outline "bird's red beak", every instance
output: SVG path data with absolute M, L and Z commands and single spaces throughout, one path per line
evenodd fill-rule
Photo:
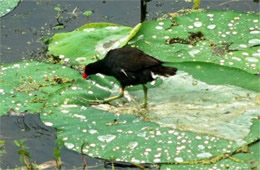
M 82 79 L 86 79 L 87 78 L 87 74 L 84 72 L 82 76 Z

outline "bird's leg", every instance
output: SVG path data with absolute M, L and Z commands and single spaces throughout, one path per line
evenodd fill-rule
M 142 83 L 144 93 L 144 97 L 142 107 L 145 108 L 147 107 L 147 94 L 148 88 L 143 84 Z
M 96 104 L 107 103 L 120 98 L 124 96 L 124 87 L 123 89 L 122 87 L 121 92 L 119 95 L 104 99 L 105 100 L 89 100 L 90 104 Z
M 109 102 L 120 98 L 124 96 L 124 87 L 123 89 L 122 87 L 121 92 L 119 95 L 108 98 L 104 99 L 104 103 L 108 103 Z

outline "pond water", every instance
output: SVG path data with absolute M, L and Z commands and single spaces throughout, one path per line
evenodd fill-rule
M 58 32 L 62 32 L 71 31 L 79 27 L 87 22 L 110 22 L 130 26 L 134 26 L 140 22 L 141 14 L 140 0 L 117 1 L 111 0 L 93 0 L 87 1 L 77 0 L 73 1 L 57 0 L 38 0 L 36 1 L 22 1 L 15 10 L 5 16 L 0 18 L 1 28 L 0 63 L 6 63 L 17 62 L 26 59 L 40 59 L 46 53 L 46 46 L 40 41 L 45 36 L 50 36 Z M 56 134 L 55 129 L 50 128 L 43 125 L 39 118 L 38 114 L 32 115 L 24 114 L 26 115 L 14 116 L 9 115 L 0 117 L 0 140 L 5 140 L 6 142 L 4 149 L 6 153 L 0 159 L 0 168 L 4 169 L 18 167 L 23 165 L 19 161 L 18 149 L 13 142 L 13 140 L 18 140 L 23 138 L 27 139 L 26 144 L 31 155 L 34 161 L 39 164 L 53 159 L 53 149 L 55 145 Z M 200 8 L 214 10 L 233 10 L 247 12 L 251 11 L 255 12 L 259 11 L 259 0 L 218 0 L 206 1 L 202 0 Z M 161 17 L 166 13 L 171 12 L 175 12 L 184 8 L 191 8 L 193 4 L 180 0 L 153 0 L 147 3 L 147 11 L 146 20 L 152 20 Z M 66 149 L 62 149 L 62 160 L 64 163 L 63 168 L 70 169 L 74 167 L 82 167 L 83 163 L 80 154 L 70 151 Z M 104 161 L 87 157 L 87 161 L 90 169 L 104 168 Z M 51 29 L 58 24 L 56 18 L 58 12 L 53 9 L 58 6 L 65 11 L 61 13 L 62 18 L 60 20 L 64 25 L 65 29 L 57 30 Z M 89 18 L 81 14 L 88 9 L 94 12 Z

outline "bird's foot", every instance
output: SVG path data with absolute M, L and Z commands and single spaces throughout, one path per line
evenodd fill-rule
M 93 105 L 104 104 L 109 102 L 105 100 L 104 100 L 88 100 L 89 104 Z
M 96 104 L 94 105 L 101 104 L 107 103 L 107 101 L 105 100 L 96 100 L 98 99 L 94 100 L 90 100 L 80 97 L 78 98 L 83 102 L 87 102 L 92 105 Z
M 123 97 L 123 94 L 119 94 L 121 95 L 110 97 L 111 98 L 107 98 L 103 100 L 89 100 L 87 101 L 91 104 L 103 104 L 108 103 L 112 101 L 120 98 Z
M 141 108 L 142 108 L 146 109 L 147 107 L 147 103 L 143 103 L 141 106 Z

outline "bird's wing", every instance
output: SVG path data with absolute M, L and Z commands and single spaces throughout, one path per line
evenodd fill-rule
M 150 56 L 139 50 L 129 50 L 125 53 L 121 53 L 115 58 L 114 59 L 113 64 L 118 66 L 122 69 L 129 72 L 135 72 L 146 69 L 150 67 L 155 66 L 162 64 L 163 63 L 159 60 L 151 56 Z

